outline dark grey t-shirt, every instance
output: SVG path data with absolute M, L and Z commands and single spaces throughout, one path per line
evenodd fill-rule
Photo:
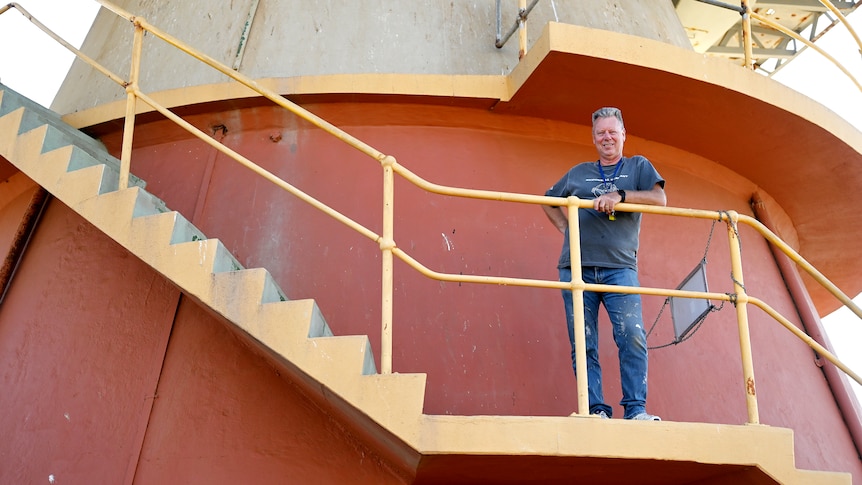
M 637 250 L 638 250 L 641 213 L 617 212 L 613 221 L 606 214 L 590 209 L 580 209 L 579 214 L 582 266 L 595 266 L 613 268 L 628 268 L 637 269 Z M 581 163 L 573 167 L 545 193 L 546 196 L 561 197 L 577 196 L 582 199 L 594 199 L 603 194 L 619 190 L 634 191 L 650 190 L 658 183 L 663 189 L 665 182 L 646 157 L 635 156 L 630 158 L 623 157 L 616 165 L 600 167 L 598 161 Z M 559 259 L 558 268 L 571 267 L 568 228 L 565 234 L 562 251 Z

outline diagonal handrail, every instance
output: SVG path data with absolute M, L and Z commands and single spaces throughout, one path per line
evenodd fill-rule
M 391 373 L 391 336 L 393 280 L 392 271 L 393 257 L 397 257 L 426 277 L 444 281 L 564 289 L 570 289 L 575 297 L 574 304 L 582 306 L 583 291 L 627 293 L 729 301 L 736 307 L 743 364 L 749 423 L 759 423 L 746 306 L 748 302 L 760 308 L 825 358 L 861 385 L 862 379 L 826 349 L 761 300 L 747 295 L 743 283 L 738 224 L 743 223 L 753 228 L 784 253 L 862 319 L 862 310 L 844 293 L 788 245 L 756 219 L 730 211 L 713 211 L 623 203 L 615 206 L 615 210 L 722 221 L 728 225 L 734 293 L 700 292 L 642 287 L 609 286 L 584 283 L 574 267 L 572 282 L 565 282 L 494 276 L 449 274 L 431 270 L 397 247 L 394 240 L 394 174 L 398 175 L 420 188 L 432 193 L 466 198 L 567 207 L 569 223 L 572 260 L 580 260 L 577 210 L 592 208 L 592 201 L 570 197 L 565 199 L 527 194 L 452 187 L 429 182 L 398 163 L 394 157 L 385 154 L 249 78 L 185 44 L 142 19 L 126 12 L 105 0 L 96 0 L 108 10 L 130 21 L 135 29 L 130 80 L 126 82 L 64 41 L 15 3 L 0 7 L 0 14 L 12 8 L 17 9 L 42 30 L 86 62 L 126 89 L 128 96 L 122 150 L 121 189 L 127 187 L 136 107 L 139 99 L 185 130 L 262 177 L 366 237 L 378 243 L 383 254 L 381 373 Z M 219 71 L 379 162 L 384 172 L 383 234 L 378 234 L 314 198 L 222 144 L 174 113 L 140 90 L 138 81 L 143 35 L 145 31 Z M 585 373 L 584 331 L 583 312 L 575 311 L 577 370 Z M 586 379 L 578 381 L 579 414 L 585 415 L 588 409 Z

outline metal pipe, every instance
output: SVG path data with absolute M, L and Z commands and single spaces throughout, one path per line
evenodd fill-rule
M 135 116 L 137 104 L 136 91 L 138 89 L 144 30 L 137 22 L 135 26 L 129 84 L 126 87 L 127 95 L 123 137 L 122 141 L 119 183 L 119 189 L 122 190 L 128 188 L 133 139 L 135 124 Z
M 495 46 L 498 48 L 502 47 L 501 41 L 502 39 L 502 15 L 501 0 L 496 0 L 496 29 Z
M 759 424 L 759 417 L 751 347 L 750 334 L 747 311 L 747 305 L 748 299 L 744 285 L 742 269 L 741 253 L 736 212 L 730 211 L 727 223 L 729 244 L 730 248 L 731 272 L 736 298 L 735 304 L 739 334 L 739 339 L 742 363 L 748 418 L 748 424 Z
M 253 0 L 248 15 L 247 19 L 240 37 L 239 43 L 233 66 L 232 66 L 234 70 L 238 70 L 242 61 L 250 30 L 259 4 L 259 0 Z
M 501 36 L 501 30 L 500 23 L 502 22 L 501 17 L 502 13 L 499 6 L 499 0 L 498 1 L 498 25 L 496 42 L 495 43 L 495 47 L 502 48 L 508 40 L 519 27 L 520 16 L 519 14 L 519 19 L 516 19 L 509 31 L 504 35 Z M 538 0 L 533 0 L 526 8 L 524 15 L 525 20 L 538 2 Z
M 383 183 L 383 236 L 380 241 L 380 246 L 382 253 L 382 291 L 381 326 L 381 374 L 388 374 L 392 372 L 392 357 L 393 305 L 394 285 L 393 276 L 393 250 L 395 246 L 394 235 L 394 174 L 393 167 L 397 161 L 392 156 L 388 156 L 382 161 L 384 178 Z

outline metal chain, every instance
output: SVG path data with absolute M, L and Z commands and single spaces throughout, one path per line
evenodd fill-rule
M 707 261 L 707 255 L 710 248 L 711 242 L 716 224 L 721 218 L 719 215 L 719 219 L 714 221 L 711 226 L 703 257 L 702 256 L 702 260 L 705 264 Z
M 730 278 L 734 284 L 738 285 L 740 287 L 747 293 L 747 290 L 743 284 L 735 279 L 732 272 L 730 274 Z M 735 300 L 732 301 L 735 307 L 736 303 Z M 733 295 L 736 296 L 735 292 Z
M 670 300 L 670 297 L 667 297 L 664 302 L 658 313 L 656 318 L 649 331 L 647 332 L 646 336 L 647 340 L 651 334 L 656 326 Z
M 707 264 L 707 258 L 715 228 L 717 222 L 722 221 L 725 215 L 729 221 L 732 221 L 728 212 L 719 210 L 717 219 L 712 222 L 702 259 L 703 264 Z M 688 334 L 685 338 L 678 340 L 675 339 L 668 343 L 656 346 L 648 347 L 649 351 L 669 347 L 683 342 L 691 338 L 700 328 L 707 318 L 705 316 Z M 666 307 L 670 301 L 670 297 L 665 299 L 657 315 L 655 320 L 646 335 L 647 340 L 651 335 L 658 323 Z M 722 300 L 721 305 L 717 306 L 710 304 L 710 313 L 721 311 L 726 301 Z M 731 302 L 736 305 L 736 294 L 727 294 L 730 298 Z M 740 238 L 735 224 L 732 226 L 735 234 L 738 240 Z M 735 279 L 731 273 L 731 279 L 738 284 Z M 744 285 L 738 285 L 744 289 Z

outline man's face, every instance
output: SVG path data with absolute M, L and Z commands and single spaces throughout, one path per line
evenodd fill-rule
M 625 143 L 625 131 L 622 127 L 618 119 L 614 117 L 597 118 L 593 130 L 593 140 L 599 154 L 601 160 L 613 162 L 622 156 L 624 141 Z

